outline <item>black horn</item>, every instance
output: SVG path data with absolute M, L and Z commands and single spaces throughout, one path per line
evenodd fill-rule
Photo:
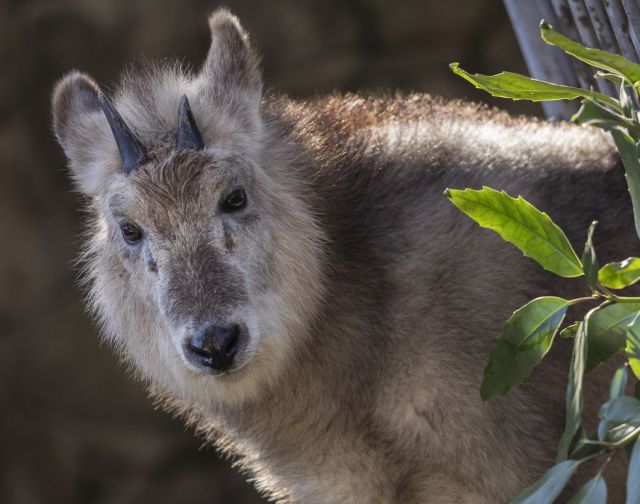
M 202 150 L 204 147 L 204 143 L 195 121 L 186 95 L 183 95 L 180 102 L 178 114 L 178 131 L 177 144 L 178 146 L 194 150 Z
M 109 100 L 104 94 L 100 93 L 98 97 L 99 102 L 111 128 L 120 154 L 125 172 L 128 174 L 143 162 L 146 157 L 146 149 L 129 128 L 121 116 Z

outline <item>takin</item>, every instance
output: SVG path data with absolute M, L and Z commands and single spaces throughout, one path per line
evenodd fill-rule
M 211 45 L 200 71 L 191 73 L 177 65 L 142 64 L 127 71 L 109 98 L 88 75 L 73 71 L 58 83 L 53 96 L 53 124 L 77 188 L 86 198 L 89 223 L 83 262 L 91 307 L 106 339 L 166 408 L 181 415 L 221 450 L 232 455 L 266 496 L 281 503 L 376 503 L 493 504 L 508 501 L 552 466 L 564 422 L 564 399 L 570 347 L 561 340 L 529 379 L 506 397 L 483 403 L 479 391 L 487 356 L 511 311 L 542 293 L 574 297 L 586 294 L 583 282 L 562 282 L 460 213 L 443 195 L 445 188 L 490 186 L 523 196 L 553 216 L 575 244 L 584 240 L 589 223 L 598 217 L 597 246 L 601 259 L 619 259 L 634 244 L 633 219 L 621 163 L 610 141 L 598 130 L 511 116 L 483 106 L 410 93 L 383 96 L 335 95 L 299 101 L 263 91 L 258 59 L 237 19 L 224 9 L 210 17 Z M 594 418 L 611 374 L 595 372 L 588 388 L 595 391 L 586 412 Z M 622 500 L 624 462 L 606 473 L 614 502 Z

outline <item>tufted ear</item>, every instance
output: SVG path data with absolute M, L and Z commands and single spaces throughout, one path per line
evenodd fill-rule
M 234 103 L 239 99 L 257 106 L 260 102 L 262 90 L 262 80 L 259 68 L 259 59 L 249 44 L 248 36 L 235 16 L 225 9 L 219 9 L 209 19 L 211 34 L 211 45 L 199 77 L 205 81 L 204 89 L 212 98 Z
M 113 152 L 113 140 L 108 138 L 108 125 L 103 114 L 99 98 L 100 88 L 91 77 L 76 71 L 73 71 L 60 80 L 54 90 L 52 102 L 53 127 L 55 135 L 67 156 L 73 177 L 81 190 L 86 193 L 96 193 L 105 182 L 108 170 L 105 164 L 105 152 Z

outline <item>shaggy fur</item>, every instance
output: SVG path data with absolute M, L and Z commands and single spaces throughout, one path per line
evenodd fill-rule
M 505 397 L 483 404 L 478 392 L 491 344 L 512 310 L 544 292 L 576 297 L 587 292 L 583 281 L 558 281 L 492 233 L 475 225 L 444 198 L 443 189 L 488 185 L 522 195 L 556 219 L 579 246 L 592 219 L 600 219 L 595 241 L 602 260 L 631 253 L 633 223 L 621 167 L 607 138 L 594 130 L 513 117 L 481 106 L 460 102 L 445 102 L 422 94 L 379 97 L 331 96 L 307 102 L 263 95 L 257 60 L 236 18 L 221 10 L 211 17 L 212 46 L 201 71 L 192 75 L 176 67 L 134 67 L 124 77 L 112 101 L 150 153 L 146 163 L 125 176 L 114 140 L 97 98 L 98 85 L 86 75 L 72 72 L 59 83 L 53 97 L 54 128 L 79 189 L 88 197 L 91 222 L 85 257 L 91 303 L 108 339 L 144 380 L 152 384 L 160 402 L 198 426 L 218 448 L 234 455 L 262 491 L 283 503 L 504 503 L 550 468 L 563 424 L 568 352 L 561 341 L 526 383 Z M 199 325 L 208 322 L 243 322 L 249 330 L 231 371 L 214 376 L 194 367 L 183 357 L 182 344 Z M 186 93 L 207 147 L 199 152 L 175 147 L 178 103 Z M 220 211 L 220 202 L 238 186 L 247 190 L 248 207 L 231 215 Z M 145 239 L 135 247 L 125 244 L 118 228 L 123 221 L 134 222 L 143 230 Z M 609 475 L 610 488 L 622 487 L 619 468 Z M 595 405 L 607 388 L 595 375 Z

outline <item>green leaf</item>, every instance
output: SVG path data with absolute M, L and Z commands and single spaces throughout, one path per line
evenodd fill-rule
M 510 504 L 548 504 L 553 502 L 562 491 L 580 464 L 580 461 L 568 460 L 555 465 L 544 474 L 541 479 L 526 489 L 513 500 Z
M 610 400 L 604 404 L 602 406 L 599 413 L 600 418 L 618 422 L 631 422 L 640 424 L 640 400 L 634 397 L 624 395 Z
M 614 289 L 621 289 L 634 284 L 640 279 L 640 258 L 630 257 L 622 261 L 609 263 L 602 267 L 598 273 L 598 282 L 603 286 Z
M 629 396 L 622 396 L 610 400 L 601 407 L 599 414 L 601 420 L 598 427 L 598 439 L 610 441 L 614 442 L 619 441 L 640 425 L 640 400 Z
M 628 375 L 627 370 L 625 365 L 618 368 L 612 379 L 610 387 L 610 399 L 614 399 L 620 397 L 624 395 L 625 390 L 628 380 Z
M 625 423 L 614 422 L 605 416 L 609 414 L 608 409 L 603 407 L 600 412 L 602 418 L 599 424 L 597 434 L 598 439 L 610 442 L 618 442 L 626 437 L 635 428 Z M 610 387 L 610 401 L 620 397 L 624 397 L 625 391 L 628 381 L 627 365 L 624 365 L 618 368 L 612 379 Z
M 633 102 L 629 94 L 626 89 L 624 81 L 619 87 L 620 91 L 619 92 L 619 99 L 623 114 L 628 117 L 632 116 L 632 112 L 634 108 Z
M 569 305 L 568 301 L 557 297 L 542 297 L 533 300 L 514 312 L 505 324 L 501 335 L 494 345 L 484 372 L 484 377 L 481 387 L 481 398 L 486 401 L 505 394 L 513 387 L 521 383 L 548 352 L 558 328 L 563 320 Z
M 601 474 L 597 474 L 596 476 L 583 485 L 580 489 L 568 503 L 569 504 L 606 504 L 607 498 L 607 489 L 606 484 Z
M 625 351 L 629 364 L 634 374 L 639 381 L 640 379 L 640 323 L 637 322 L 637 316 L 634 320 L 633 327 L 629 327 L 628 330 Z
M 575 322 L 570 325 L 564 328 L 559 334 L 559 336 L 563 339 L 570 339 L 574 338 L 576 334 L 580 324 L 580 322 Z
M 587 98 L 582 101 L 581 106 L 577 113 L 572 116 L 571 120 L 577 124 L 595 126 L 608 131 L 613 129 L 628 128 L 626 129 L 637 131 L 637 125 L 625 117 L 607 108 L 600 104 L 592 98 Z
M 626 504 L 636 504 L 640 503 L 640 442 L 636 441 L 633 449 L 631 455 L 628 468 L 627 483 L 627 493 Z
M 450 64 L 450 69 L 457 75 L 468 81 L 477 88 L 485 91 L 496 97 L 508 98 L 514 100 L 544 101 L 563 100 L 570 100 L 578 98 L 584 98 L 592 96 L 591 90 L 551 83 L 527 77 L 523 75 L 504 71 L 494 75 L 471 74 L 459 67 L 459 63 L 455 62 Z M 593 93 L 598 100 L 616 108 L 620 108 L 614 99 L 597 92 Z
M 589 286 L 592 291 L 596 291 L 596 286 L 598 275 L 598 264 L 593 242 L 593 234 L 598 221 L 593 221 L 589 228 L 582 259 L 583 270 Z
M 594 76 L 595 78 L 599 78 L 607 80 L 618 86 L 619 86 L 624 82 L 626 82 L 624 78 L 618 75 L 612 73 L 602 72 L 601 70 L 597 70 Z
M 567 53 L 577 58 L 590 65 L 621 76 L 625 78 L 630 84 L 634 84 L 640 80 L 640 65 L 636 64 L 617 54 L 608 53 L 604 51 L 597 49 L 588 48 L 556 32 L 550 25 L 543 21 L 540 25 L 541 38 L 550 45 L 558 46 Z
M 513 198 L 503 191 L 499 192 L 487 186 L 480 190 L 467 189 L 463 190 L 446 189 L 445 194 L 453 204 L 483 227 L 494 230 L 505 240 L 513 244 L 522 251 L 524 255 L 535 260 L 544 268 L 563 277 L 577 277 L 583 274 L 581 263 L 565 234 L 549 217 L 546 213 L 541 212 L 521 197 Z
M 609 443 L 619 443 L 635 432 L 637 428 L 637 425 L 622 423 L 610 422 L 603 420 L 599 425 L 599 430 L 598 434 L 602 437 L 602 441 L 605 441 Z M 628 439 L 624 444 L 625 448 L 633 442 Z
M 616 303 L 605 306 L 596 312 L 591 318 L 588 331 L 588 349 L 586 369 L 588 373 L 619 351 L 623 350 L 627 339 L 628 325 L 634 318 L 636 314 L 640 309 L 640 303 Z
M 565 428 L 560 441 L 556 461 L 559 462 L 568 458 L 571 448 L 572 442 L 581 425 L 581 417 L 584 403 L 583 394 L 583 383 L 587 350 L 587 334 L 591 316 L 599 308 L 593 308 L 585 317 L 580 325 L 575 337 L 574 342 L 566 396 L 566 413 Z
M 631 196 L 636 232 L 640 238 L 640 164 L 638 146 L 631 136 L 619 130 L 612 130 L 611 133 L 621 157 L 625 168 L 625 175 L 629 192 Z

